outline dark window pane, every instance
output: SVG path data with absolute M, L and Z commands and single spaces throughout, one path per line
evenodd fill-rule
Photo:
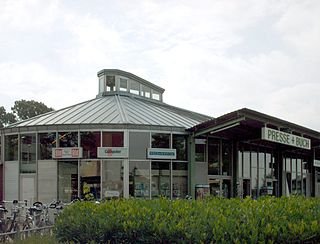
M 36 171 L 36 135 L 34 134 L 25 134 L 20 136 L 20 152 L 21 150 L 20 159 L 20 172 L 23 173 L 35 173 Z
M 153 133 L 152 136 L 152 148 L 170 148 L 170 134 L 158 133 Z
M 5 136 L 5 161 L 14 161 L 18 160 L 18 136 L 16 135 L 8 135 L 10 136 Z
M 83 158 L 97 158 L 97 147 L 101 146 L 100 145 L 100 132 L 82 132 L 80 133 L 81 141 L 81 146 L 83 149 Z
M 172 147 L 175 149 L 176 149 L 177 156 L 177 160 L 187 160 L 187 140 L 186 136 L 182 135 L 173 135 L 173 143 Z
M 59 147 L 78 147 L 78 132 L 59 132 Z
M 52 133 L 40 133 L 39 136 L 39 156 L 40 160 L 51 159 L 52 159 L 52 148 L 55 148 L 56 146 L 56 133 L 54 132 Z
M 105 147 L 123 147 L 124 145 L 124 136 L 123 132 L 103 132 L 102 143 L 104 148 Z
M 211 175 L 219 175 L 220 173 L 220 166 L 219 155 L 220 141 L 218 140 L 209 140 L 208 151 L 208 174 Z

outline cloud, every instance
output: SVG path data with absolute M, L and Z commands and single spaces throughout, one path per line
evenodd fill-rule
M 104 68 L 116 68 L 126 70 L 165 88 L 164 101 L 170 104 L 214 116 L 218 116 L 236 109 L 247 107 L 301 123 L 319 129 L 317 115 L 311 115 L 319 108 L 314 99 L 318 90 L 320 54 L 319 42 L 320 34 L 319 4 L 317 0 L 293 1 L 285 0 L 209 1 L 211 0 L 197 1 L 140 1 L 136 0 L 112 1 L 78 1 L 78 2 L 55 0 L 42 2 L 38 0 L 12 1 L 5 0 L 0 11 L 0 104 L 9 104 L 18 99 L 33 99 L 42 101 L 55 109 L 93 98 L 97 93 L 98 86 L 96 72 Z

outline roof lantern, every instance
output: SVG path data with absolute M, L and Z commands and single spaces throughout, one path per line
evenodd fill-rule
M 103 69 L 97 73 L 99 80 L 99 94 L 96 96 L 98 97 L 117 94 L 131 94 L 163 102 L 163 97 L 164 89 L 154 84 L 135 75 L 128 72 L 116 69 Z

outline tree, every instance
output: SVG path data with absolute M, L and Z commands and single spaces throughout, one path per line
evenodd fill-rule
M 0 106 L 0 128 L 2 128 L 7 125 L 18 121 L 28 119 L 47 112 L 53 111 L 55 109 L 47 107 L 44 103 L 40 102 L 37 102 L 33 100 L 28 101 L 21 99 L 23 100 L 15 101 L 14 105 L 11 109 L 12 112 L 6 112 L 6 109 L 2 106 Z
M 2 128 L 7 125 L 12 123 L 16 122 L 16 119 L 14 114 L 9 112 L 7 113 L 4 107 L 2 106 L 0 106 L 0 128 Z
M 16 100 L 14 105 L 11 109 L 14 115 L 16 116 L 17 120 L 23 120 L 34 117 L 38 115 L 46 113 L 55 110 L 52 108 L 47 107 L 44 103 L 35 101 L 33 100 L 28 101 L 23 99 L 18 101 L 17 102 Z

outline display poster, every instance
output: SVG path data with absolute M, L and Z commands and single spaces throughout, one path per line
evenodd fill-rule
M 82 147 L 68 147 L 64 148 L 53 148 L 52 151 L 52 157 L 57 159 L 74 158 L 82 158 L 83 156 L 83 151 Z

